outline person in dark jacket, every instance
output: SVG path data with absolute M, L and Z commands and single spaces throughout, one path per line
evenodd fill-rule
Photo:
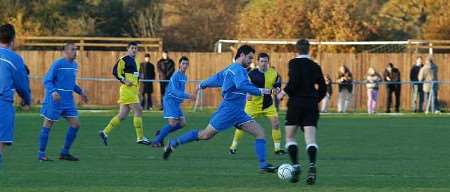
M 421 69 L 424 65 L 423 64 L 423 59 L 420 55 L 416 58 L 416 62 L 413 66 L 410 71 L 410 81 L 415 82 L 417 83 L 412 83 L 412 92 L 411 109 L 415 112 L 423 112 L 424 95 L 423 88 L 423 84 L 419 81 L 418 76 Z
M 392 63 L 389 63 L 383 74 L 384 80 L 387 84 L 387 104 L 386 113 L 390 113 L 391 112 L 392 100 L 392 95 L 395 95 L 395 112 L 399 113 L 400 105 L 400 96 L 401 90 L 400 77 L 400 73 L 399 69 L 394 67 Z
M 163 108 L 163 98 L 165 94 L 166 87 L 168 84 L 168 79 L 169 81 L 171 77 L 175 70 L 175 64 L 173 60 L 168 57 L 168 51 L 164 51 L 162 55 L 162 59 L 159 60 L 157 64 L 158 73 L 160 82 L 161 104 L 161 111 Z
M 153 86 L 153 82 L 149 81 L 144 81 L 142 84 L 142 89 L 141 94 L 142 98 L 141 103 L 142 108 L 148 110 L 152 109 L 152 100 Z M 154 65 L 150 62 L 150 54 L 146 53 L 144 58 L 144 62 L 139 65 L 141 65 L 140 69 L 142 70 L 143 78 L 143 80 L 154 80 L 155 78 L 155 69 Z

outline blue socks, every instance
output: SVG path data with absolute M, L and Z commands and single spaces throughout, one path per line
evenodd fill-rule
M 65 155 L 69 154 L 69 151 L 74 140 L 75 140 L 78 130 L 78 128 L 69 127 L 67 134 L 66 134 L 64 146 L 62 150 L 61 151 L 61 155 Z
M 187 132 L 184 134 L 175 139 L 170 141 L 170 145 L 173 147 L 177 147 L 179 145 L 185 144 L 193 141 L 198 140 L 198 130 L 192 130 L 188 132 Z
M 39 158 L 44 157 L 45 157 L 45 152 L 47 147 L 48 141 L 49 136 L 50 128 L 42 127 L 40 132 L 39 143 Z
M 159 135 L 155 138 L 154 142 L 157 143 L 161 143 L 168 134 L 182 128 L 180 125 L 181 124 L 177 124 L 174 126 L 167 125 L 163 127 L 160 131 Z
M 265 139 L 256 139 L 255 142 L 255 150 L 257 158 L 259 162 L 259 167 L 262 168 L 266 167 L 268 165 L 266 161 L 266 143 Z

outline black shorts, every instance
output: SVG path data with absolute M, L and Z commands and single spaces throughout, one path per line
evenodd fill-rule
M 288 108 L 286 116 L 286 121 L 285 125 L 290 126 L 299 126 L 303 129 L 304 126 L 313 126 L 317 127 L 317 123 L 319 119 L 319 113 L 318 104 L 316 100 L 314 99 L 290 98 L 288 102 Z

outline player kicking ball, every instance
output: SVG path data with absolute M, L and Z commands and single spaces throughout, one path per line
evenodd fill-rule
M 284 155 L 285 151 L 281 147 L 281 131 L 279 128 L 279 124 L 278 113 L 275 107 L 273 100 L 272 95 L 265 95 L 263 96 L 249 96 L 246 103 L 245 108 L 245 112 L 250 115 L 253 119 L 260 117 L 266 117 L 271 122 L 272 128 L 272 138 L 274 145 L 274 153 L 277 155 Z M 274 69 L 269 67 L 270 61 L 270 56 L 266 53 L 260 53 L 257 58 L 258 64 L 256 68 L 251 70 L 248 74 L 251 82 L 255 85 L 260 88 L 266 88 L 270 89 L 274 88 L 275 90 L 279 91 L 281 86 L 281 82 L 280 78 L 278 74 Z M 233 155 L 237 153 L 238 144 L 244 134 L 242 130 L 236 128 L 232 143 L 229 149 L 229 154 Z
M 75 44 L 71 43 L 67 43 L 64 47 L 64 57 L 59 59 L 54 62 L 44 78 L 45 96 L 41 111 L 41 115 L 44 119 L 39 138 L 39 147 L 38 160 L 43 161 L 51 161 L 46 154 L 46 150 L 49 137 L 50 131 L 56 121 L 63 117 L 67 120 L 70 126 L 67 132 L 64 145 L 60 153 L 59 160 L 78 161 L 79 159 L 69 153 L 69 151 L 77 135 L 80 125 L 78 117 L 78 113 L 73 96 L 73 91 L 80 95 L 83 102 L 87 102 L 89 100 L 82 90 L 76 83 L 76 76 L 78 69 L 78 65 L 75 60 L 77 53 L 77 48 Z
M 189 60 L 186 56 L 182 56 L 179 60 L 179 69 L 174 73 L 170 79 L 169 83 L 168 88 L 163 99 L 164 107 L 163 116 L 168 120 L 168 124 L 166 125 L 157 132 L 156 137 L 152 142 L 152 147 L 159 147 L 163 146 L 164 139 L 168 134 L 185 127 L 186 121 L 181 108 L 181 103 L 186 99 L 190 99 L 195 100 L 195 96 L 185 92 L 185 88 L 187 80 L 186 72 L 189 66 Z
M 260 125 L 245 113 L 244 109 L 246 101 L 247 94 L 258 96 L 266 94 L 271 94 L 272 89 L 258 88 L 249 82 L 246 69 L 252 61 L 254 56 L 255 50 L 251 47 L 247 45 L 242 45 L 237 51 L 235 58 L 235 62 L 223 70 L 204 81 L 200 84 L 199 88 L 204 89 L 208 87 L 221 87 L 223 99 L 217 110 L 213 115 L 207 127 L 200 131 L 196 130 L 192 130 L 170 141 L 168 145 L 164 148 L 163 159 L 167 160 L 172 152 L 181 145 L 189 143 L 193 141 L 212 139 L 218 133 L 234 126 L 239 128 L 255 136 L 255 150 L 257 158 L 259 162 L 259 169 L 262 173 L 267 172 L 274 172 L 277 168 L 266 162 L 266 143 L 264 131 Z

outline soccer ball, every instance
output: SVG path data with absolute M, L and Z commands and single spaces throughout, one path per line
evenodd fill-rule
M 283 165 L 279 166 L 277 174 L 280 179 L 283 180 L 290 180 L 292 178 L 294 170 L 294 167 L 292 165 L 288 164 L 281 164 Z

